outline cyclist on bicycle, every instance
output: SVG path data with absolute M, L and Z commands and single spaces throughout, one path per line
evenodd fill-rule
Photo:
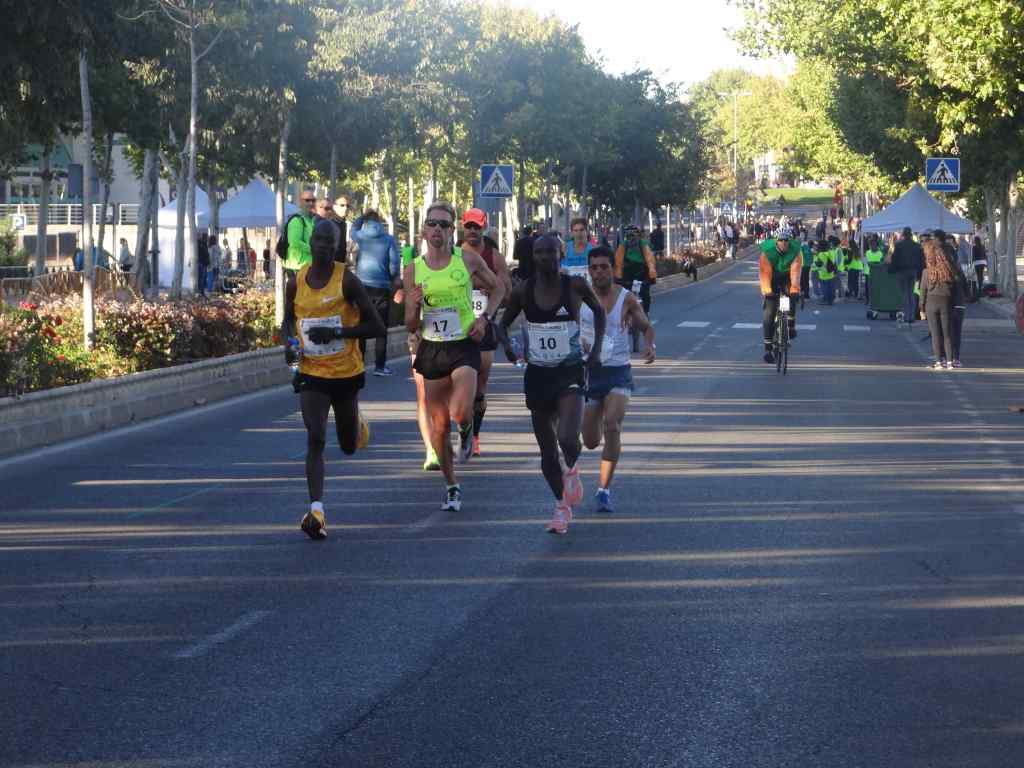
M 650 286 L 657 281 L 656 260 L 647 242 L 641 239 L 641 232 L 636 226 L 628 225 L 623 230 L 624 241 L 615 251 L 615 281 L 627 290 L 637 293 L 645 315 L 649 316 L 651 304 Z M 639 351 L 639 333 L 634 331 L 632 342 L 634 353 Z
M 759 246 L 761 252 L 759 261 L 760 285 L 763 298 L 763 306 L 764 362 L 774 363 L 775 359 L 772 348 L 775 330 L 776 315 L 780 296 L 786 295 L 790 297 L 790 312 L 788 318 L 789 338 L 796 338 L 796 304 L 799 297 L 802 262 L 801 246 L 787 226 L 778 230 L 774 238 L 766 240 Z

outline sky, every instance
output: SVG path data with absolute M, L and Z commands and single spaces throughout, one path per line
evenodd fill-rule
M 543 15 L 555 14 L 571 25 L 578 25 L 581 35 L 593 53 L 601 52 L 607 71 L 617 74 L 640 67 L 652 70 L 660 80 L 691 85 L 704 79 L 716 68 L 741 67 L 762 74 L 784 75 L 787 67 L 780 61 L 765 62 L 741 56 L 735 43 L 729 39 L 726 29 L 740 26 L 743 14 L 724 0 L 630 0 L 615 3 L 601 0 L 511 0 L 512 5 L 529 8 Z

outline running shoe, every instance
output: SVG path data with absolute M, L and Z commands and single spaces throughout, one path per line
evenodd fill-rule
M 610 513 L 614 512 L 614 511 L 611 501 L 610 491 L 606 489 L 598 489 L 595 495 L 595 504 L 597 512 Z
M 953 370 L 954 366 L 953 362 L 946 362 L 944 366 L 946 370 Z
M 959 369 L 963 367 L 961 362 L 958 358 L 952 362 L 952 368 L 957 369 Z
M 439 460 L 433 449 L 428 449 L 423 467 L 423 471 L 440 471 L 441 468 Z
M 373 375 L 379 377 L 388 377 L 393 375 L 393 371 L 389 367 L 385 366 L 383 367 L 375 368 Z
M 546 527 L 547 532 L 559 535 L 563 535 L 567 533 L 569 523 L 571 519 L 571 508 L 564 502 L 558 502 L 555 507 L 552 519 Z
M 582 501 L 584 494 L 583 487 L 578 467 L 577 465 L 563 473 L 564 499 L 566 504 L 571 507 L 579 505 Z
M 368 446 L 370 439 L 370 428 L 368 423 L 360 411 L 358 417 L 358 425 L 357 448 L 361 450 L 366 448 Z
M 946 370 L 946 365 L 945 361 L 940 360 L 933 363 L 928 367 L 932 370 Z
M 327 534 L 325 518 L 323 512 L 316 510 L 310 510 L 302 519 L 300 524 L 301 530 L 314 540 L 322 540 L 327 538 Z
M 462 493 L 460 485 L 456 485 L 448 488 L 446 494 L 446 498 L 441 507 L 441 511 L 452 512 L 459 512 L 461 509 Z
M 473 456 L 480 456 L 480 445 L 479 436 L 474 435 L 473 440 Z
M 473 425 L 471 421 L 465 426 L 459 426 L 459 437 L 460 441 L 459 454 L 459 459 L 460 463 L 465 463 L 469 461 L 473 454 L 473 447 L 474 443 L 473 438 Z

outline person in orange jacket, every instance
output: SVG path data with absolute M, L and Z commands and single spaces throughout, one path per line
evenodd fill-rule
M 761 292 L 763 297 L 763 308 L 764 360 L 768 363 L 775 363 L 772 347 L 775 330 L 775 318 L 781 296 L 786 295 L 790 296 L 789 335 L 791 339 L 796 337 L 796 310 L 800 289 L 800 280 L 802 265 L 801 245 L 792 235 L 791 231 L 784 227 L 777 232 L 774 239 L 765 240 L 760 246 L 759 270 Z

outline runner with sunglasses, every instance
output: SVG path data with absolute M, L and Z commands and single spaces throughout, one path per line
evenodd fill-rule
M 462 221 L 464 236 L 462 249 L 477 253 L 504 286 L 506 297 L 511 290 L 511 281 L 505 260 L 491 239 L 486 236 L 484 230 L 487 224 L 487 214 L 478 208 L 470 208 L 463 214 Z M 493 326 L 489 326 L 480 344 L 481 364 L 478 375 L 476 395 L 474 402 L 473 445 L 473 456 L 480 456 L 480 433 L 487 406 L 486 394 L 497 342 Z M 474 277 L 473 310 L 476 317 L 482 316 L 490 309 L 493 315 L 499 308 L 490 302 L 490 298 L 478 279 Z
M 449 438 L 452 418 L 457 422 L 460 438 L 459 459 L 464 463 L 472 457 L 473 411 L 480 360 L 479 344 L 505 294 L 505 288 L 477 253 L 450 247 L 456 213 L 449 202 L 436 201 L 427 208 L 423 233 L 427 246 L 426 254 L 416 258 L 404 269 L 403 280 L 406 326 L 409 332 L 420 336 L 414 367 L 423 377 L 431 444 L 438 458 L 446 483 L 446 495 L 441 510 L 457 512 L 461 510 L 462 490 L 457 481 Z M 473 313 L 472 294 L 474 281 L 487 293 L 495 309 L 476 318 Z
M 533 430 L 541 453 L 542 472 L 556 500 L 553 516 L 546 531 L 556 534 L 566 534 L 572 517 L 572 506 L 580 504 L 584 494 L 577 463 L 582 447 L 580 435 L 584 403 L 585 367 L 592 370 L 600 365 L 600 356 L 605 330 L 605 310 L 585 279 L 560 273 L 561 244 L 556 236 L 538 237 L 533 246 L 534 275 L 513 290 L 501 321 L 499 335 L 509 361 L 516 362 L 516 355 L 506 332 L 521 311 L 525 314 L 525 354 L 527 363 L 524 380 L 526 404 L 531 413 Z M 594 336 L 593 347 L 585 359 L 580 342 L 580 311 L 584 303 L 593 314 Z M 563 471 L 559 448 L 566 467 Z

